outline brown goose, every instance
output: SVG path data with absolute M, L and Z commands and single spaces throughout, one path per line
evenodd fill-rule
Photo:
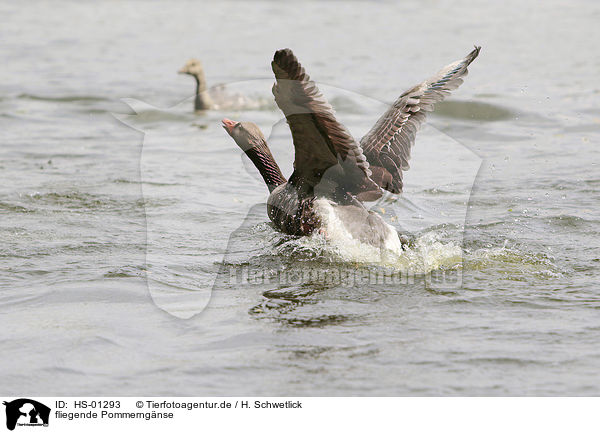
M 207 89 L 204 71 L 202 64 L 198 59 L 190 59 L 177 73 L 191 75 L 196 80 L 196 93 L 194 106 L 196 111 L 200 111 L 212 109 L 214 104 L 210 95 Z
M 402 244 L 397 232 L 376 213 L 368 210 L 363 203 L 382 197 L 382 189 L 398 194 L 402 191 L 402 173 L 409 168 L 408 161 L 418 128 L 434 105 L 462 83 L 468 66 L 479 55 L 480 47 L 476 48 L 464 58 L 447 66 L 431 78 L 403 93 L 358 143 L 336 119 L 333 110 L 290 50 L 286 49 L 277 51 L 272 62 L 272 68 L 276 78 L 273 92 L 277 105 L 284 113 L 291 131 L 295 150 L 294 171 L 287 182 L 272 155 L 263 134 L 255 124 L 224 119 L 222 125 L 258 169 L 268 187 L 270 194 L 267 203 L 268 216 L 279 230 L 290 235 L 309 235 L 316 230 L 330 237 L 345 236 L 376 247 L 401 252 Z
M 190 59 L 177 73 L 191 75 L 196 80 L 196 91 L 194 105 L 195 112 L 202 112 L 208 110 L 225 110 L 256 109 L 265 105 L 265 102 L 259 99 L 253 99 L 239 93 L 231 92 L 226 89 L 224 84 L 218 84 L 209 88 L 207 87 L 202 63 L 196 59 Z

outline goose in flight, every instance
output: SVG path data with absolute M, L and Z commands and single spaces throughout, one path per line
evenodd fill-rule
M 276 162 L 260 129 L 253 123 L 222 119 L 223 127 L 254 164 L 262 176 L 270 192 L 267 203 L 268 216 L 278 229 L 287 234 L 303 236 L 317 231 L 328 237 L 344 236 L 375 247 L 401 253 L 403 243 L 397 231 L 378 214 L 367 209 L 363 203 L 376 200 L 382 196 L 384 190 L 397 194 L 402 192 L 404 171 L 409 168 L 408 162 L 417 130 L 434 106 L 462 83 L 468 66 L 479 55 L 480 47 L 476 47 L 466 57 L 445 67 L 434 76 L 402 93 L 359 143 L 336 118 L 334 111 L 289 48 L 275 52 L 272 67 L 276 80 L 272 90 L 276 103 L 285 116 L 291 132 L 295 152 L 294 171 L 287 181 Z

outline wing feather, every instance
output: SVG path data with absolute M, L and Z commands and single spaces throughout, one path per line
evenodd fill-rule
M 277 81 L 272 89 L 277 105 L 284 113 L 291 131 L 295 150 L 294 175 L 290 178 L 290 182 L 301 183 L 312 191 L 319 186 L 340 191 L 348 192 L 363 200 L 372 200 L 380 197 L 382 193 L 378 185 L 371 178 L 372 173 L 362 148 L 345 127 L 337 121 L 334 110 L 305 71 L 291 50 L 285 49 L 276 52 L 271 65 Z
M 420 126 L 425 120 L 427 112 L 433 111 L 435 103 L 442 100 L 463 83 L 463 79 L 468 73 L 467 67 L 479 55 L 480 47 L 476 48 L 463 59 L 448 65 L 431 78 L 403 93 L 383 115 L 372 128 L 361 140 L 361 145 L 372 170 L 378 173 L 377 181 L 382 188 L 394 193 L 401 193 L 403 185 L 402 173 L 409 168 L 408 162 L 416 134 Z M 386 184 L 379 183 L 382 178 Z

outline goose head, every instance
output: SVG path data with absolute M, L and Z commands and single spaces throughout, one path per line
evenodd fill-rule
M 244 152 L 254 148 L 258 148 L 262 149 L 267 147 L 266 140 L 262 132 L 257 125 L 251 122 L 242 122 L 234 121 L 226 118 L 222 120 L 222 126 Z
M 180 74 L 185 74 L 193 76 L 197 78 L 204 78 L 204 71 L 202 63 L 197 59 L 193 59 L 188 60 L 186 64 L 177 72 Z
M 223 127 L 241 149 L 254 164 L 262 176 L 270 192 L 272 192 L 278 186 L 286 182 L 286 181 L 269 148 L 263 134 L 256 124 L 249 122 L 238 122 L 226 118 L 221 121 Z

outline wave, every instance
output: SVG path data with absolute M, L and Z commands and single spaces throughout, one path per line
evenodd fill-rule
M 437 103 L 435 109 L 435 115 L 449 118 L 470 120 L 489 121 L 497 121 L 513 119 L 519 114 L 509 109 L 500 106 L 482 102 L 470 101 L 450 100 Z
M 533 252 L 524 250 L 517 247 L 507 247 L 509 240 L 505 240 L 504 244 L 499 247 L 490 245 L 485 247 L 474 250 L 466 250 L 463 263 L 463 269 L 467 271 L 474 271 L 485 270 L 496 273 L 499 271 L 504 279 L 521 281 L 532 277 L 542 279 L 551 279 L 563 277 L 564 273 L 555 263 L 554 258 L 542 252 Z
M 165 200 L 149 200 L 138 197 L 132 197 L 130 201 L 123 197 L 118 199 L 105 195 L 88 193 L 76 191 L 70 191 L 68 192 L 52 192 L 42 193 L 38 192 L 22 195 L 21 198 L 36 205 L 36 209 L 28 211 L 32 212 L 44 207 L 59 211 L 81 210 L 108 211 L 120 211 L 124 212 L 129 211 L 138 211 L 142 212 L 146 206 L 158 207 L 171 205 L 173 201 Z M 18 206 L 14 211 L 25 211 L 20 209 L 23 206 L 11 204 L 13 207 Z
M 24 93 L 18 95 L 17 98 L 22 99 L 34 100 L 38 101 L 59 102 L 93 102 L 108 101 L 111 99 L 94 95 L 76 95 L 54 96 L 43 96 L 31 94 Z

